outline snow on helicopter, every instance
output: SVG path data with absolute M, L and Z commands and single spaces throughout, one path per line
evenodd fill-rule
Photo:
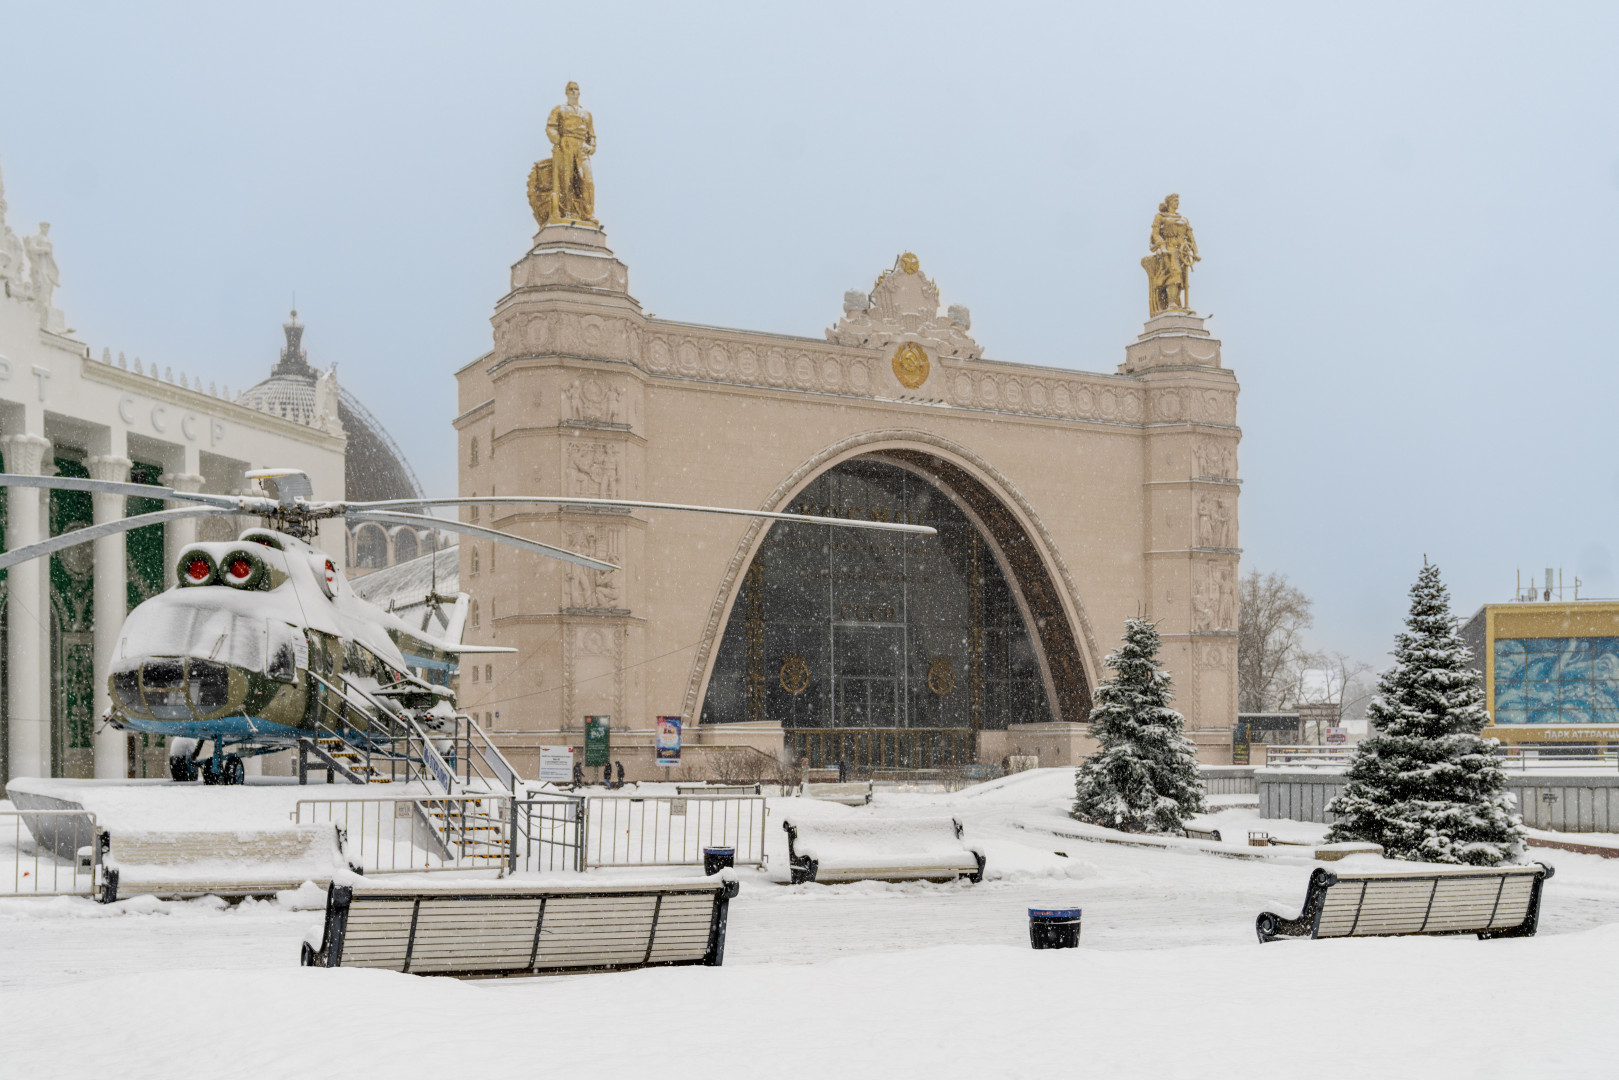
M 249 471 L 267 492 L 265 496 L 198 494 L 150 485 L 64 477 L 0 474 L 0 487 L 35 487 L 197 503 L 82 528 L 0 555 L 0 569 L 116 533 L 190 517 L 255 514 L 263 522 L 229 543 L 199 542 L 184 547 L 176 564 L 177 585 L 137 605 L 122 626 L 107 677 L 113 727 L 168 737 L 173 779 L 240 785 L 246 776 L 243 758 L 311 744 L 323 728 L 360 744 L 386 742 L 390 717 L 406 718 L 428 739 L 456 723 L 453 693 L 447 684 L 417 675 L 410 669 L 449 672 L 458 654 L 513 652 L 501 647 L 461 645 L 438 640 L 354 594 L 331 557 L 308 542 L 316 522 L 332 518 L 427 527 L 489 540 L 596 570 L 617 570 L 610 563 L 493 529 L 419 512 L 434 507 L 509 505 L 568 505 L 710 513 L 931 535 L 929 526 L 764 511 L 613 499 L 546 496 L 501 496 L 349 502 L 315 500 L 308 474 L 290 468 Z M 198 761 L 204 742 L 213 745 L 210 757 Z M 356 694 L 365 706 L 351 707 Z

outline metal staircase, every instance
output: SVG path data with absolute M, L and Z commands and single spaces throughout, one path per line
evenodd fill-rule
M 414 804 L 416 813 L 438 839 L 443 855 L 497 863 L 506 859 L 510 826 L 497 815 L 512 804 L 506 799 L 477 797 L 516 795 L 522 782 L 514 768 L 470 715 L 457 714 L 452 718 L 427 714 L 391 698 L 389 686 L 370 691 L 345 674 L 330 679 L 311 671 L 307 675 L 316 685 L 317 717 L 313 736 L 299 740 L 299 782 L 307 784 L 309 770 L 326 770 L 329 784 L 339 777 L 352 784 L 417 784 L 431 794 Z

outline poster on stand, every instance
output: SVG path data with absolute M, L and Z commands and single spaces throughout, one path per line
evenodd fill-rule
M 593 768 L 608 765 L 610 761 L 610 717 L 605 715 L 585 717 L 585 757 L 584 764 Z
M 682 718 L 678 716 L 659 716 L 656 722 L 655 761 L 658 766 L 676 766 L 680 764 Z

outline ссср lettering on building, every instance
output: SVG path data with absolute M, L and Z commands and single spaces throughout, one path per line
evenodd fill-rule
M 1235 713 L 1238 568 L 1237 382 L 1186 296 L 1197 245 L 1173 195 L 1160 206 L 1146 259 L 1150 317 L 1115 372 L 1092 374 L 985 358 L 963 306 L 946 307 L 916 254 L 902 253 L 867 292 L 845 293 L 842 316 L 823 339 L 688 324 L 645 315 L 595 213 L 590 161 L 597 133 L 573 86 L 547 125 L 554 153 L 531 172 L 528 195 L 540 228 L 493 313 L 493 349 L 457 372 L 460 495 L 538 494 L 707 504 L 928 523 L 938 535 L 918 537 L 665 512 L 544 506 L 483 509 L 483 524 L 603 558 L 623 569 L 595 572 L 464 539 L 459 584 L 472 597 L 465 640 L 517 650 L 489 661 L 478 684 L 461 679 L 462 703 L 530 776 L 541 745 L 581 745 L 585 717 L 609 717 L 612 756 L 634 776 L 651 776 L 657 717 L 683 718 L 683 767 L 711 775 L 720 755 L 795 752 L 813 766 L 862 770 L 948 768 L 1035 755 L 1043 765 L 1073 764 L 1089 750 L 1088 706 L 1127 618 L 1143 611 L 1158 621 L 1180 708 L 1204 761 L 1228 760 Z

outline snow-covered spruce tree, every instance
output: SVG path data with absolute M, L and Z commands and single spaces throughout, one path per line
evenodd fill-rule
M 1339 816 L 1329 833 L 1329 841 L 1366 841 L 1380 844 L 1391 859 L 1494 866 L 1520 857 L 1527 837 L 1491 741 L 1480 734 L 1487 721 L 1480 676 L 1467 666 L 1472 654 L 1461 643 L 1437 566 L 1426 563 L 1412 591 L 1407 630 L 1396 636 L 1396 664 L 1379 679 L 1378 696 L 1366 714 L 1375 732 L 1360 743 L 1342 792 L 1327 808 Z
M 1168 706 L 1173 697 L 1170 677 L 1156 657 L 1161 643 L 1155 624 L 1141 617 L 1128 619 L 1121 647 L 1105 660 L 1116 676 L 1095 691 L 1090 723 L 1101 748 L 1078 768 L 1073 818 L 1129 832 L 1179 831 L 1190 816 L 1206 809 L 1204 788 L 1191 742 L 1183 736 L 1183 716 Z

